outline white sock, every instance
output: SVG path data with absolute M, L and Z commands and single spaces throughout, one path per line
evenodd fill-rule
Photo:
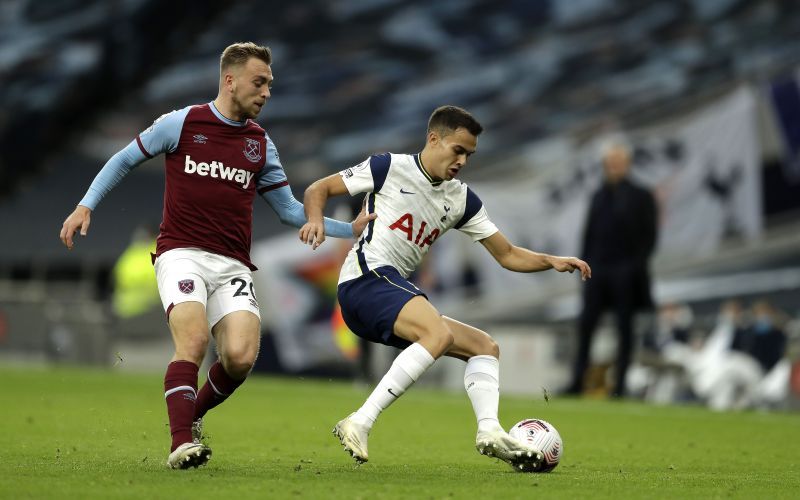
M 493 356 L 487 355 L 472 356 L 467 362 L 464 377 L 464 385 L 473 407 L 478 424 L 478 430 L 492 431 L 502 429 L 498 419 L 499 393 L 499 360 Z
M 420 344 L 414 343 L 398 355 L 387 372 L 362 406 L 356 413 L 353 419 L 371 428 L 380 413 L 388 407 L 406 391 L 435 361 L 432 355 Z

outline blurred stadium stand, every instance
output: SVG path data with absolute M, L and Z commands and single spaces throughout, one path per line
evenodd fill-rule
M 586 132 L 610 118 L 625 127 L 663 118 L 705 97 L 716 95 L 744 80 L 761 81 L 794 67 L 800 58 L 800 7 L 796 2 L 727 0 L 638 2 L 614 0 L 504 2 L 464 1 L 441 3 L 349 0 L 299 3 L 226 2 L 171 2 L 167 5 L 145 0 L 103 2 L 10 0 L 3 3 L 0 30 L 0 73 L 4 80 L 0 125 L 0 209 L 7 228 L 13 213 L 35 220 L 33 204 L 56 220 L 79 197 L 104 160 L 166 111 L 213 98 L 217 85 L 217 62 L 220 49 L 234 40 L 252 39 L 274 48 L 275 96 L 260 118 L 277 143 L 292 182 L 298 190 L 313 179 L 358 161 L 370 152 L 417 150 L 421 142 L 420 127 L 433 107 L 446 101 L 473 109 L 491 133 L 481 140 L 482 164 L 513 158 L 530 142 L 557 134 Z M 93 231 L 92 260 L 107 260 L 117 256 L 137 218 L 158 219 L 161 213 L 156 195 L 124 213 L 109 206 L 117 199 L 119 207 L 132 207 L 117 191 L 98 214 L 113 218 L 115 231 Z M 65 255 L 52 247 L 37 226 L 2 250 L 3 260 L 29 257 L 33 251 L 52 250 L 47 259 L 80 260 L 87 248 Z M 257 228 L 261 237 L 276 230 L 265 216 Z M 149 196 L 155 189 L 130 189 L 132 197 Z M 475 175 L 502 175 L 491 168 Z
M 487 131 L 481 139 L 480 167 L 466 172 L 468 182 L 506 175 L 515 181 L 530 176 L 532 146 L 559 137 L 589 137 L 610 125 L 627 130 L 681 115 L 745 83 L 764 90 L 774 81 L 793 78 L 800 64 L 800 3 L 790 0 L 586 0 L 563 2 L 552 0 L 447 0 L 438 2 L 379 0 L 186 2 L 59 0 L 53 1 L 6 0 L 0 4 L 0 219 L 5 235 L 0 250 L 0 307 L 16 302 L 48 304 L 66 295 L 94 303 L 109 298 L 109 269 L 139 222 L 160 221 L 163 183 L 162 160 L 147 162 L 115 189 L 93 217 L 91 234 L 66 253 L 55 234 L 104 161 L 164 112 L 214 98 L 217 88 L 219 51 L 231 42 L 250 40 L 273 47 L 275 81 L 272 99 L 259 119 L 275 141 L 298 198 L 309 181 L 357 162 L 372 152 L 420 150 L 424 124 L 433 107 L 447 102 L 468 108 L 480 118 Z M 666 288 L 687 276 L 700 280 L 737 273 L 800 268 L 797 215 L 800 211 L 800 184 L 791 173 L 777 126 L 761 124 L 765 231 L 761 245 L 726 242 L 716 258 L 681 263 L 657 262 L 656 275 Z M 545 312 L 552 305 L 543 296 L 532 291 L 517 302 L 484 296 L 481 307 L 451 307 L 467 319 L 564 321 Z M 254 239 L 261 240 L 285 231 L 263 203 L 256 201 Z M 798 287 L 758 289 L 797 312 Z M 708 301 L 710 312 L 730 289 L 723 283 L 695 302 Z M 565 300 L 575 300 L 574 290 L 566 289 Z

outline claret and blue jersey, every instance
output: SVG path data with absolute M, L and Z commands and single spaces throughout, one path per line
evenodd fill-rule
M 144 155 L 149 156 L 165 153 L 166 177 L 163 221 L 157 247 L 158 255 L 172 248 L 188 247 L 202 241 L 203 248 L 219 254 L 234 257 L 252 267 L 249 258 L 252 229 L 252 205 L 256 190 L 263 191 L 289 184 L 274 145 L 263 129 L 255 121 L 235 122 L 224 117 L 209 103 L 173 112 L 156 121 L 154 125 L 137 137 L 137 143 Z M 175 222 L 189 220 L 191 224 Z
M 163 218 L 157 243 L 157 255 L 176 248 L 198 248 L 237 259 L 255 271 L 249 255 L 251 245 L 253 202 L 256 192 L 266 199 L 284 222 L 299 227 L 305 222 L 303 207 L 293 196 L 275 146 L 262 127 L 252 120 L 237 122 L 224 117 L 212 103 L 186 107 L 163 115 L 126 147 L 111 158 L 94 180 L 80 204 L 94 210 L 102 198 L 134 168 L 147 159 L 164 153 L 166 174 Z M 353 237 L 351 224 L 326 219 L 326 233 L 336 237 Z
M 363 162 L 340 173 L 350 194 L 367 193 L 367 211 L 379 215 L 368 226 L 349 253 L 342 267 L 339 283 L 354 279 L 382 266 L 392 266 L 406 278 L 417 268 L 433 243 L 450 228 L 457 228 L 476 241 L 489 237 L 498 230 L 489 218 L 478 196 L 462 182 L 457 180 L 444 181 L 432 179 L 423 167 L 419 155 L 385 153 L 372 156 Z

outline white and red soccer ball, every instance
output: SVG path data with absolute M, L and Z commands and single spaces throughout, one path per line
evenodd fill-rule
M 558 464 L 563 452 L 563 441 L 558 431 L 549 422 L 539 419 L 526 419 L 517 423 L 510 429 L 509 434 L 514 438 L 522 442 L 530 445 L 540 450 L 544 454 L 544 459 L 538 467 L 527 467 L 521 470 L 521 472 L 551 472 Z

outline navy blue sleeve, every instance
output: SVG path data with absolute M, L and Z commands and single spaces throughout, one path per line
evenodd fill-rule
M 478 196 L 467 186 L 466 203 L 465 212 L 460 220 L 456 224 L 453 228 L 459 229 L 475 215 L 482 208 L 482 202 Z
M 372 155 L 370 158 L 370 168 L 373 179 L 373 192 L 379 192 L 385 182 L 391 162 L 391 153 L 384 153 L 377 155 Z

